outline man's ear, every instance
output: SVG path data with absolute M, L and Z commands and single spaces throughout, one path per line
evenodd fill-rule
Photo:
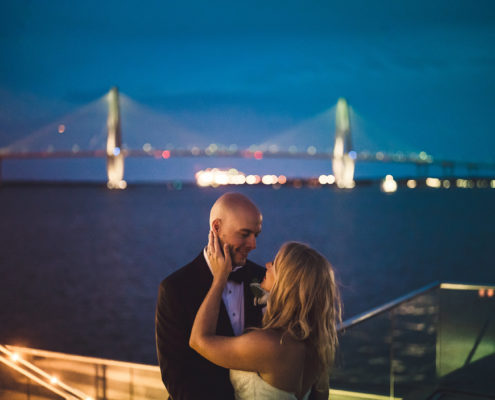
M 216 233 L 218 234 L 221 226 L 221 219 L 217 218 L 212 223 L 212 230 Z

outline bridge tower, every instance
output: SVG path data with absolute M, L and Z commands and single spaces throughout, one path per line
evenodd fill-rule
M 109 107 L 107 126 L 107 131 L 108 129 L 106 150 L 107 158 L 107 175 L 108 179 L 107 186 L 111 189 L 123 189 L 126 187 L 126 183 L 123 179 L 124 175 L 124 157 L 121 146 L 122 146 L 122 136 L 120 119 L 119 98 L 118 88 L 113 86 L 107 96 Z
M 353 188 L 355 184 L 354 180 L 355 158 L 350 155 L 352 148 L 350 125 L 349 109 L 347 101 L 343 98 L 340 98 L 337 103 L 336 116 L 336 123 L 335 142 L 333 151 L 332 168 L 336 183 L 339 188 Z

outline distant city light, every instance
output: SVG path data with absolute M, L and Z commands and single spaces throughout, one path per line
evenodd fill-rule
M 428 159 L 428 156 L 426 152 L 422 151 L 419 154 L 419 159 L 425 161 Z
M 216 187 L 226 185 L 240 185 L 248 183 L 249 176 L 247 177 L 241 172 L 234 168 L 228 170 L 224 170 L 213 168 L 214 169 L 199 170 L 195 175 L 197 185 L 201 187 L 205 187 L 209 186 Z
M 257 180 L 256 176 L 252 175 L 248 175 L 246 178 L 246 182 L 248 185 L 252 185 L 258 183 Z
M 254 158 L 258 160 L 261 160 L 263 157 L 263 152 L 261 151 L 255 151 L 254 154 Z
M 203 187 L 209 186 L 212 184 L 213 180 L 213 173 L 210 171 L 199 171 L 196 175 L 196 181 L 198 186 Z
M 114 156 L 118 156 L 120 153 L 121 152 L 119 147 L 115 147 L 113 150 L 113 154 Z
M 107 184 L 107 188 L 110 189 L 120 189 L 122 190 L 127 188 L 127 183 L 125 180 L 121 180 L 117 182 L 113 181 L 108 181 Z
M 227 172 L 221 171 L 218 172 L 218 173 L 214 175 L 214 184 L 219 186 L 222 185 L 227 185 L 229 182 L 229 178 Z
M 278 183 L 282 185 L 286 183 L 287 181 L 287 180 L 286 176 L 282 175 L 281 174 L 278 178 Z
M 211 155 L 215 153 L 218 149 L 218 145 L 214 143 L 213 143 L 209 145 L 205 150 L 206 155 Z
M 357 156 L 357 153 L 356 152 L 352 150 L 352 152 L 351 150 L 348 154 L 351 159 L 355 160 Z
M 12 353 L 11 358 L 11 359 L 13 362 L 17 362 L 20 358 L 19 354 L 17 353 Z
M 320 175 L 318 179 L 318 181 L 321 185 L 330 184 L 334 184 L 335 182 L 335 177 L 332 175 Z
M 435 188 L 440 188 L 441 186 L 441 180 L 437 178 L 432 178 L 430 177 L 426 179 L 426 184 L 428 187 Z
M 383 160 L 384 158 L 384 153 L 382 152 L 377 152 L 376 155 L 376 159 L 379 160 Z
M 451 184 L 449 180 L 445 180 L 442 182 L 442 186 L 446 189 L 449 189 L 451 185 Z
M 191 151 L 192 155 L 197 156 L 199 155 L 201 151 L 199 147 L 195 146 L 191 149 Z
M 494 188 L 495 190 L 495 180 L 491 180 L 491 188 Z
M 230 184 L 239 185 L 245 184 L 246 182 L 246 178 L 244 175 L 238 174 L 239 175 L 234 175 L 231 179 Z
M 144 145 L 143 143 L 142 149 L 146 152 L 147 152 L 151 151 L 152 147 L 150 143 L 145 143 Z
M 390 193 L 395 192 L 397 189 L 397 182 L 394 180 L 392 175 L 386 175 L 385 179 L 381 181 L 383 182 L 381 184 L 381 189 L 383 192 Z
M 58 127 L 58 133 L 61 134 L 65 132 L 66 128 L 64 124 L 60 124 Z
M 457 179 L 456 182 L 456 186 L 459 188 L 468 188 L 466 189 L 474 188 L 474 182 L 470 180 L 462 179 Z
M 487 288 L 489 289 L 482 288 L 478 290 L 478 293 L 479 297 L 490 297 L 490 298 L 494 296 L 495 292 L 493 288 Z
M 307 149 L 307 153 L 310 155 L 315 155 L 317 151 L 315 146 L 309 146 Z
M 416 180 L 410 179 L 409 179 L 406 184 L 408 188 L 413 189 L 417 187 L 417 183 Z
M 277 153 L 278 151 L 278 146 L 275 144 L 273 144 L 269 146 L 269 151 L 272 153 Z
M 163 159 L 167 159 L 170 158 L 171 153 L 170 152 L 169 150 L 164 150 L 162 153 L 162 157 Z
M 271 185 L 279 183 L 278 181 L 278 177 L 275 175 L 264 175 L 262 178 L 262 183 L 266 185 Z
M 58 379 L 54 376 L 50 378 L 50 383 L 54 385 L 56 385 L 58 383 Z

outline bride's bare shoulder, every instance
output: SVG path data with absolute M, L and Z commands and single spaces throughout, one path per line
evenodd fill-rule
M 261 329 L 256 329 L 248 333 L 251 337 L 253 341 L 255 341 L 262 346 L 266 346 L 272 349 L 276 352 L 286 352 L 288 351 L 292 353 L 296 352 L 296 353 L 305 351 L 305 346 L 303 342 L 294 339 L 290 335 L 279 330 L 275 330 L 269 329 L 265 330 Z

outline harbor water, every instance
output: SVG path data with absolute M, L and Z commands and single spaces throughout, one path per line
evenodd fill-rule
M 163 278 L 195 257 L 207 241 L 209 209 L 217 197 L 228 189 L 199 188 L 194 186 L 138 185 L 123 191 L 109 191 L 101 185 L 3 185 L 0 190 L 0 342 L 63 352 L 152 364 L 156 364 L 154 337 L 154 311 L 158 285 Z M 493 248 L 495 233 L 495 189 L 400 189 L 392 194 L 383 194 L 377 186 L 371 185 L 342 192 L 333 188 L 255 187 L 235 188 L 249 196 L 257 203 L 263 214 L 263 231 L 250 258 L 261 264 L 271 260 L 282 243 L 289 240 L 305 241 L 329 258 L 336 269 L 344 303 L 345 318 L 351 317 L 434 281 L 495 284 L 495 266 Z

